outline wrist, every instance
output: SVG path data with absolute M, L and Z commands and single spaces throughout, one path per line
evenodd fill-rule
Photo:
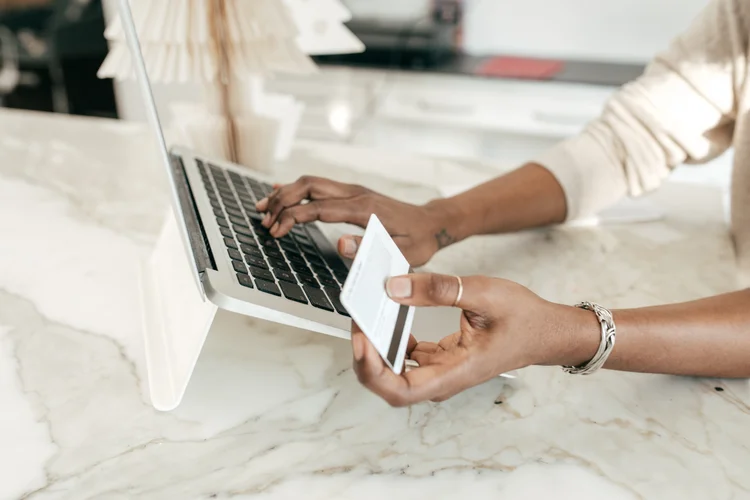
M 429 227 L 430 237 L 436 246 L 438 250 L 463 240 L 470 236 L 466 231 L 468 216 L 457 202 L 451 198 L 434 199 L 423 206 L 427 213 L 430 221 Z
M 595 314 L 589 311 L 576 307 L 557 304 L 553 304 L 553 317 L 550 323 L 556 326 L 548 330 L 546 339 L 542 342 L 545 348 L 540 365 L 555 366 L 578 366 L 586 363 L 594 357 L 601 341 L 601 326 Z

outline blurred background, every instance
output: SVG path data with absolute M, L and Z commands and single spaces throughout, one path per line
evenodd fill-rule
M 367 46 L 363 53 L 314 56 L 321 70 L 312 76 L 275 75 L 265 83 L 272 91 L 292 95 L 305 105 L 296 134 L 298 138 L 324 140 L 434 155 L 479 158 L 510 164 L 522 162 L 528 156 L 577 131 L 596 114 L 614 89 L 642 73 L 644 64 L 676 34 L 685 28 L 708 0 L 633 0 L 614 2 L 592 0 L 344 0 L 352 16 L 345 25 Z M 109 51 L 103 32 L 114 10 L 112 0 L 0 0 L 0 106 L 130 120 L 143 119 L 140 94 L 133 83 L 97 79 L 96 72 Z M 154 91 L 161 111 L 169 114 L 170 102 L 199 98 L 190 84 L 170 85 L 157 84 Z

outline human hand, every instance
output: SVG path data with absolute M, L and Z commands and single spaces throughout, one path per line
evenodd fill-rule
M 455 241 L 446 232 L 442 224 L 443 212 L 433 204 L 419 206 L 398 201 L 358 185 L 346 184 L 322 178 L 306 176 L 289 185 L 277 186 L 268 197 L 258 202 L 257 209 L 266 214 L 262 224 L 269 229 L 273 237 L 281 237 L 288 233 L 295 224 L 316 221 L 336 223 L 343 222 L 365 228 L 371 214 L 376 214 L 411 265 L 416 267 L 424 264 L 441 248 Z M 361 237 L 345 236 L 339 240 L 338 250 L 344 257 L 353 258 L 356 253 Z
M 393 406 L 405 406 L 427 400 L 442 401 L 504 373 L 534 364 L 581 364 L 594 355 L 597 345 L 595 335 L 590 336 L 593 343 L 580 343 L 573 332 L 590 328 L 595 334 L 597 327 L 594 315 L 579 309 L 548 302 L 522 286 L 510 281 L 479 276 L 462 278 L 463 292 L 458 306 L 463 310 L 459 331 L 442 339 L 439 343 L 410 341 L 406 354 L 420 366 L 398 376 L 388 367 L 355 323 L 352 328 L 352 343 L 355 372 L 363 385 Z M 420 307 L 439 306 L 453 306 L 460 290 L 457 277 L 432 274 L 411 274 L 389 279 L 385 287 L 389 295 L 396 303 Z

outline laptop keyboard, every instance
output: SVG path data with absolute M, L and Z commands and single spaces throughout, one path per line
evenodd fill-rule
M 258 181 L 250 177 L 197 161 L 198 167 L 218 225 L 224 238 L 224 243 L 238 282 L 242 286 L 287 299 L 346 316 L 349 316 L 339 299 L 341 287 L 349 271 L 342 261 L 325 261 L 304 224 L 295 226 L 290 233 L 279 239 L 274 238 L 261 223 L 263 215 L 256 210 L 255 204 L 273 190 L 272 186 Z

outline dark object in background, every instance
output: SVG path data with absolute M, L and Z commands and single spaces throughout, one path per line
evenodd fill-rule
M 345 25 L 364 43 L 366 49 L 363 53 L 315 57 L 316 61 L 324 63 L 361 65 L 403 69 L 429 69 L 450 61 L 459 52 L 462 20 L 462 2 L 458 0 L 435 0 L 428 15 L 410 20 L 386 20 L 379 18 L 360 18 L 356 17 Z
M 19 64 L 22 76 L 19 86 L 4 98 L 4 105 L 13 108 L 51 111 L 92 116 L 117 117 L 116 104 L 112 80 L 99 80 L 95 74 L 109 51 L 104 35 L 105 21 L 100 0 L 30 0 L 36 6 L 28 8 L 8 8 L 0 11 L 0 24 L 9 28 L 15 33 L 19 52 Z M 29 0 L 12 0 L 15 5 Z M 4 6 L 9 0 L 0 0 L 0 7 Z

